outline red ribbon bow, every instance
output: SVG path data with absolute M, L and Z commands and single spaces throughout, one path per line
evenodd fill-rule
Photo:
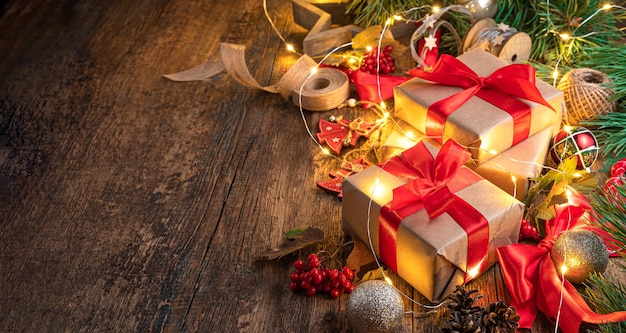
M 444 99 L 431 104 L 428 110 L 426 129 L 426 135 L 437 137 L 443 137 L 445 124 L 447 117 L 458 109 L 472 97 L 476 96 L 507 112 L 513 117 L 514 127 L 514 135 L 512 145 L 519 143 L 528 137 L 530 133 L 531 115 L 530 107 L 515 97 L 521 98 L 541 104 L 553 110 L 552 106 L 544 99 L 535 84 L 535 71 L 532 66 L 523 64 L 513 64 L 500 68 L 485 78 L 481 77 L 466 65 L 457 59 L 447 54 L 443 54 L 431 72 L 416 68 L 408 72 L 410 75 L 444 85 L 460 87 L 464 90 Z
M 485 258 L 487 254 L 489 238 L 489 225 L 484 216 L 468 203 L 453 193 L 472 184 L 481 178 L 462 165 L 469 159 L 470 154 L 455 142 L 449 139 L 434 159 L 426 146 L 421 142 L 385 163 L 382 168 L 400 178 L 407 179 L 407 183 L 394 189 L 392 201 L 381 208 L 379 219 L 379 231 L 380 253 L 381 258 L 392 270 L 397 271 L 396 245 L 398 228 L 401 222 L 408 216 L 422 209 L 427 211 L 431 219 L 447 212 L 468 234 L 468 252 L 467 265 L 471 268 L 478 267 L 482 269 L 486 264 Z
M 608 314 L 598 314 L 592 311 L 573 285 L 568 280 L 562 281 L 552 260 L 550 252 L 558 236 L 565 231 L 581 227 L 584 223 L 583 213 L 591 208 L 583 196 L 578 196 L 574 205 L 555 205 L 556 217 L 546 222 L 546 237 L 536 246 L 525 244 L 512 244 L 496 249 L 503 276 L 512 298 L 511 305 L 515 307 L 520 317 L 519 328 L 531 328 L 537 314 L 538 309 L 553 320 L 557 317 L 562 293 L 561 320 L 558 325 L 564 333 L 578 333 L 582 321 L 596 324 L 626 320 L 626 311 L 616 312 Z

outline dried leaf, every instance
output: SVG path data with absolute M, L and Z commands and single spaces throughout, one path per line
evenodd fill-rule
M 297 229 L 293 229 L 286 232 L 284 234 L 286 239 L 292 239 L 306 230 L 307 229 L 298 228 Z
M 354 245 L 351 253 L 349 255 L 346 260 L 346 265 L 351 268 L 352 268 L 357 278 L 357 280 L 362 278 L 367 272 L 377 268 L 377 266 L 373 255 L 370 249 L 361 241 L 357 239 L 353 239 Z
M 388 275 L 382 267 L 379 267 L 379 268 L 371 270 L 365 273 L 359 282 L 360 283 L 369 280 L 384 280 L 385 276 Z
M 279 259 L 284 256 L 317 243 L 324 239 L 324 232 L 320 229 L 310 227 L 290 238 L 277 249 L 271 249 L 267 251 L 258 258 L 258 260 L 270 260 Z

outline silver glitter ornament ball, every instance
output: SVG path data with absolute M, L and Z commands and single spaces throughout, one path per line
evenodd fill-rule
M 608 252 L 604 243 L 598 235 L 589 230 L 583 229 L 574 229 L 562 233 L 557 239 L 551 251 L 551 256 L 558 272 L 561 272 L 561 267 L 565 266 L 565 278 L 572 283 L 578 284 L 586 281 L 592 272 L 603 273 L 606 269 L 609 261 Z
M 396 288 L 380 280 L 369 280 L 360 284 L 353 290 L 348 299 L 347 303 L 346 312 L 349 324 L 356 332 L 363 333 L 393 332 L 401 323 L 404 310 L 404 305 L 402 297 Z

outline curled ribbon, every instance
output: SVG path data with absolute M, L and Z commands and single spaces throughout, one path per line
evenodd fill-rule
M 443 137 L 445 124 L 448 116 L 457 110 L 472 97 L 476 96 L 507 112 L 512 116 L 514 125 L 513 146 L 530 136 L 531 111 L 528 105 L 516 98 L 521 98 L 541 104 L 553 110 L 552 106 L 544 99 L 535 84 L 535 71 L 532 66 L 523 64 L 513 64 L 500 68 L 487 77 L 481 77 L 466 65 L 457 59 L 447 54 L 443 54 L 431 72 L 416 68 L 408 72 L 409 75 L 421 78 L 436 83 L 465 89 L 449 97 L 431 104 L 428 109 L 426 132 L 427 136 Z
M 434 159 L 422 141 L 385 163 L 382 168 L 400 178 L 408 180 L 406 184 L 393 189 L 393 200 L 381 208 L 379 219 L 379 232 L 380 254 L 381 258 L 392 270 L 397 271 L 397 261 L 396 248 L 398 227 L 406 217 L 424 208 L 432 219 L 444 213 L 448 213 L 464 230 L 468 236 L 467 266 L 471 268 L 477 267 L 482 270 L 485 266 L 489 240 L 489 224 L 485 217 L 473 207 L 453 193 L 474 183 L 480 179 L 477 175 L 462 166 L 469 159 L 470 154 L 454 141 L 448 140 Z
M 588 202 L 577 197 L 578 202 L 572 205 L 564 204 L 555 206 L 556 214 L 554 218 L 546 222 L 546 237 L 536 246 L 525 244 L 513 244 L 498 248 L 496 251 L 506 284 L 512 297 L 511 305 L 515 307 L 520 317 L 519 328 L 531 328 L 537 314 L 537 308 L 554 321 L 560 310 L 562 321 L 558 324 L 564 333 L 578 333 L 582 322 L 597 324 L 611 322 L 626 321 L 626 311 L 615 312 L 608 314 L 598 314 L 591 310 L 574 286 L 568 280 L 562 281 L 552 260 L 550 252 L 557 238 L 562 232 L 583 226 L 584 222 L 583 213 L 591 209 Z M 562 306 L 558 305 L 562 295 Z

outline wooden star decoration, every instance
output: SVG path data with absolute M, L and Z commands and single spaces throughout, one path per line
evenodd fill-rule
M 332 29 L 331 30 L 332 18 L 331 14 L 317 7 L 314 2 L 303 0 L 292 0 L 292 5 L 294 20 L 297 24 L 310 31 L 303 40 L 303 52 L 310 56 L 315 56 L 327 53 L 337 46 L 350 42 L 354 36 L 363 29 L 354 25 L 348 25 Z
M 501 35 L 498 35 L 494 37 L 492 41 L 493 45 L 502 45 L 505 39 L 505 37 Z
M 502 31 L 506 31 L 510 30 L 510 26 L 502 22 L 497 24 L 498 29 Z
M 424 47 L 429 49 L 427 50 L 432 50 L 432 49 L 437 47 L 437 38 L 431 33 L 429 36 L 424 39 L 425 42 Z
M 358 158 L 347 162 L 343 162 L 341 169 L 330 172 L 329 175 L 331 179 L 325 181 L 317 182 L 318 187 L 324 190 L 333 193 L 337 193 L 338 198 L 342 198 L 342 187 L 344 179 L 369 167 L 371 165 L 363 158 Z
M 333 152 L 340 155 L 342 147 L 347 146 L 356 146 L 357 141 L 361 136 L 368 137 L 375 128 L 375 124 L 373 123 L 364 122 L 360 117 L 351 122 L 342 118 L 334 122 L 328 121 L 324 119 L 320 119 L 318 126 L 320 131 L 317 135 L 318 140 L 320 144 L 326 143 Z

